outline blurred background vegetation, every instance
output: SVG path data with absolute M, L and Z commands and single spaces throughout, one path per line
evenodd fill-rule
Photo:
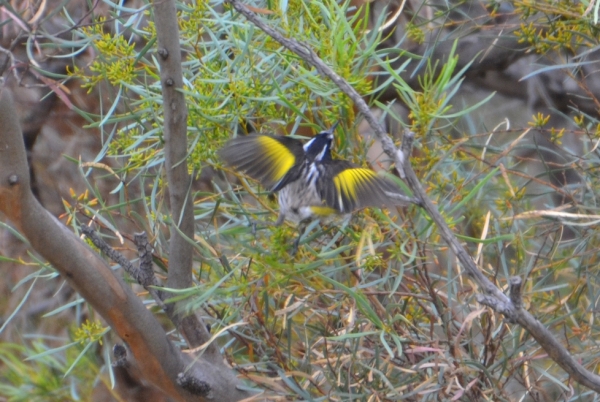
M 570 379 L 524 331 L 476 302 L 477 286 L 466 277 L 427 216 L 416 207 L 359 211 L 348 221 L 309 225 L 296 256 L 289 253 L 298 230 L 289 225 L 252 232 L 251 219 L 275 220 L 278 202 L 252 181 L 223 168 L 215 153 L 229 137 L 251 133 L 275 133 L 307 138 L 340 120 L 343 130 L 336 130 L 335 155 L 394 175 L 394 169 L 349 99 L 332 83 L 220 1 L 189 1 L 178 3 L 188 121 L 189 158 L 185 162 L 194 178 L 195 253 L 194 287 L 173 294 L 192 310 L 202 311 L 214 334 L 234 323 L 246 324 L 222 332 L 218 340 L 227 361 L 255 388 L 265 390 L 273 400 L 594 400 L 599 397 Z M 595 337 L 600 287 L 598 280 L 598 189 L 600 81 L 598 71 L 598 3 L 587 1 L 351 1 L 270 0 L 247 2 L 259 16 L 285 35 L 303 41 L 366 99 L 399 145 L 404 127 L 418 134 L 411 162 L 430 196 L 484 273 L 504 290 L 511 275 L 523 277 L 526 308 L 547 326 L 588 369 L 597 373 L 600 353 Z M 6 81 L 18 102 L 36 195 L 51 212 L 77 232 L 79 224 L 95 221 L 116 248 L 134 260 L 133 232 L 147 231 L 154 246 L 154 259 L 159 278 L 168 265 L 168 188 L 164 185 L 161 95 L 152 9 L 146 1 L 1 1 L 0 59 Z M 0 394 L 10 401 L 121 400 L 166 400 L 134 391 L 112 370 L 110 351 L 116 340 L 102 321 L 4 220 L 0 247 L 1 297 Z

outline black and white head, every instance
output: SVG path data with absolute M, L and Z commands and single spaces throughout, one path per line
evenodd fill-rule
M 334 137 L 333 133 L 339 122 L 336 122 L 331 128 L 316 135 L 309 141 L 303 146 L 306 156 L 310 162 L 331 159 L 331 149 L 333 142 Z

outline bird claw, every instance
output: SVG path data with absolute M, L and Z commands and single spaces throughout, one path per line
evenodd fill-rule
M 295 257 L 298 251 L 301 238 L 301 235 L 299 235 L 297 239 L 294 241 L 293 246 L 291 253 L 291 256 L 294 257 Z
M 292 257 L 295 257 L 298 251 L 301 239 L 306 229 L 306 222 L 301 222 L 298 228 L 297 227 L 298 232 L 298 236 L 294 242 L 291 254 Z

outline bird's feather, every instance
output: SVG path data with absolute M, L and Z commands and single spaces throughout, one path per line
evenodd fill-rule
M 349 162 L 341 160 L 331 160 L 329 163 L 321 165 L 321 168 L 327 170 L 327 174 L 321 175 L 321 179 L 318 183 L 318 190 L 326 206 L 332 207 L 341 213 L 347 213 L 367 207 L 378 207 L 389 206 L 392 202 L 385 192 L 394 193 L 402 193 L 397 185 L 391 181 L 380 176 L 372 170 L 365 168 L 358 167 Z M 329 180 L 324 179 L 328 176 Z
M 304 152 L 302 143 L 298 140 L 282 136 L 258 135 L 249 135 L 231 139 L 219 152 L 219 156 L 230 166 L 245 173 L 250 177 L 258 181 L 264 186 L 274 191 L 282 187 L 281 183 L 290 179 L 285 177 L 293 168 L 303 161 Z

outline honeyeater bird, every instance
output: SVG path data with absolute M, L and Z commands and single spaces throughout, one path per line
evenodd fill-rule
M 360 167 L 348 161 L 332 158 L 331 151 L 336 125 L 318 134 L 304 144 L 298 140 L 284 136 L 270 135 L 249 135 L 237 137 L 231 140 L 220 150 L 219 154 L 226 164 L 256 180 L 272 192 L 277 192 L 280 210 L 276 225 L 281 225 L 286 219 L 295 223 L 305 223 L 311 220 L 336 215 L 344 215 L 365 207 L 379 207 L 419 202 L 404 195 L 395 183 L 379 175 L 371 169 Z

